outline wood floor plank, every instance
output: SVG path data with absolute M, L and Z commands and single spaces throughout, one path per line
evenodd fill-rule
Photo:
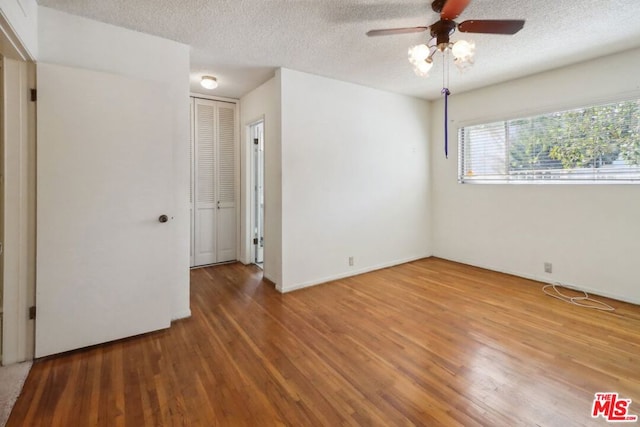
M 430 258 L 282 295 L 273 289 L 257 267 L 234 264 L 197 269 L 191 272 L 191 318 L 175 321 L 170 329 L 39 360 L 35 363 L 8 422 L 8 426 L 382 426 L 422 425 L 426 426 L 605 425 L 605 420 L 590 418 L 594 392 L 616 392 L 632 401 L 630 413 L 640 415 L 640 306 L 600 298 L 617 309 L 613 312 L 602 312 L 573 306 L 544 295 L 538 282 L 434 258 Z

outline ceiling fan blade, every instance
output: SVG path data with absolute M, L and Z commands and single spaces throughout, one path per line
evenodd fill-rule
M 425 31 L 430 27 L 410 27 L 406 28 L 381 29 L 371 30 L 365 34 L 370 37 L 373 36 L 379 36 L 400 34 L 421 32 Z
M 469 20 L 463 22 L 458 25 L 458 30 L 462 32 L 497 34 L 504 34 L 511 35 L 516 33 L 523 28 L 525 21 L 523 20 Z
M 456 19 L 464 10 L 467 7 L 471 0 L 448 0 L 442 8 L 441 13 L 441 19 L 452 20 Z

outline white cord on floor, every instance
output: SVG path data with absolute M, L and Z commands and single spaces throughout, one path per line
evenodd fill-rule
M 572 297 L 562 293 L 559 288 L 563 288 L 563 286 L 559 284 L 555 283 L 543 286 L 542 289 L 545 294 L 554 298 L 582 307 L 605 311 L 614 311 L 615 309 L 611 306 L 603 302 L 590 297 L 587 292 L 580 290 L 580 291 L 573 289 L 564 287 L 564 288 L 583 293 L 583 296 L 576 296 Z M 589 301 L 589 304 L 580 303 L 583 301 Z M 555 293 L 548 291 L 551 287 Z

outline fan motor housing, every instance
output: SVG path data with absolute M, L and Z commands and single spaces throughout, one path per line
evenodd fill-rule
M 456 27 L 456 23 L 451 20 L 445 20 L 443 19 L 430 26 L 430 32 L 432 37 L 436 38 L 438 46 L 449 43 L 449 37 L 454 31 Z

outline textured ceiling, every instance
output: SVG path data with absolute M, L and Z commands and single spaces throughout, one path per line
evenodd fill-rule
M 364 35 L 370 29 L 430 25 L 439 18 L 430 8 L 430 1 L 315 0 L 99 0 L 39 0 L 39 4 L 77 15 L 174 40 L 192 46 L 191 67 L 192 90 L 215 95 L 238 98 L 270 78 L 279 66 L 408 95 L 430 99 L 438 98 L 442 84 L 442 58 L 437 58 L 429 78 L 416 77 L 407 59 L 407 47 L 428 41 L 428 33 L 421 33 L 369 38 Z M 524 29 L 514 36 L 456 33 L 451 39 L 465 38 L 476 41 L 476 58 L 474 67 L 462 75 L 451 63 L 449 88 L 457 93 L 592 58 L 640 46 L 640 0 L 473 0 L 457 22 L 469 19 L 527 19 Z M 202 90 L 197 83 L 203 73 L 218 77 L 220 87 L 213 91 Z

